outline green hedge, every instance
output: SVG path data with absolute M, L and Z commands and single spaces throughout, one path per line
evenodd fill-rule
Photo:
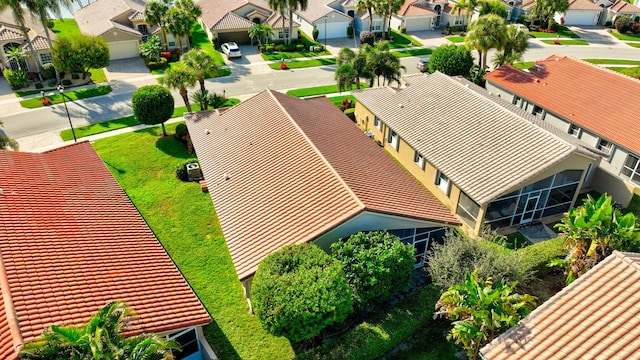
M 535 276 L 539 277 L 547 273 L 550 269 L 547 265 L 552 259 L 563 258 L 568 254 L 568 250 L 564 249 L 563 245 L 564 239 L 560 237 L 534 244 L 516 251 L 523 256 L 524 264 L 526 264 L 528 270 L 535 272 Z

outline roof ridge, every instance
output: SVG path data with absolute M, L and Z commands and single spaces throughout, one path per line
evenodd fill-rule
M 640 261 L 637 261 L 630 258 L 630 255 L 640 255 L 640 254 L 636 253 L 628 252 L 624 252 L 616 250 L 614 250 L 612 254 L 613 255 L 614 255 L 623 261 L 623 262 L 632 267 L 638 272 L 640 273 Z
M 17 317 L 9 284 L 6 269 L 4 264 L 4 260 L 0 252 L 0 289 L 2 292 L 2 300 L 4 304 L 4 309 L 6 313 L 7 322 L 9 326 L 13 342 L 15 352 L 22 346 L 24 342 Z
M 640 80 L 636 78 L 610 69 L 605 67 L 598 66 L 597 64 L 591 63 L 582 59 L 578 58 L 568 55 L 559 55 L 553 54 L 547 58 L 539 60 L 534 63 L 550 61 L 559 61 L 567 58 L 589 66 L 598 70 L 603 70 L 611 74 L 614 74 L 620 77 L 632 80 L 636 82 L 640 82 Z M 521 71 L 521 69 L 517 69 Z
M 311 140 L 307 135 L 300 127 L 289 113 L 284 107 L 278 100 L 270 89 L 265 90 L 287 117 L 293 125 L 311 147 L 315 153 L 319 156 L 342 185 L 356 202 L 362 210 L 366 209 L 365 205 L 355 193 L 348 185 L 336 170 L 333 166 Z M 297 99 L 301 101 L 306 101 L 301 99 Z M 282 94 L 288 96 L 290 95 Z

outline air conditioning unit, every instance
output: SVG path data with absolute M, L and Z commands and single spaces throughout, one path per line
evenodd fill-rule
M 201 170 L 198 163 L 190 163 L 186 165 L 186 168 L 189 182 L 190 181 L 198 181 L 203 179 L 202 171 Z

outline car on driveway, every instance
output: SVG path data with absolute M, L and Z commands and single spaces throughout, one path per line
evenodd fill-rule
M 422 72 L 428 72 L 429 66 L 429 58 L 427 57 L 423 57 L 425 58 L 420 58 L 417 63 L 417 69 L 421 71 Z
M 227 55 L 228 58 L 238 58 L 242 56 L 241 50 L 235 42 L 230 42 L 222 44 L 221 48 L 223 53 Z

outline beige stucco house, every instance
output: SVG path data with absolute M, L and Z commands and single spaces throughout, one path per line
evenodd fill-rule
M 51 50 L 47 40 L 44 27 L 41 23 L 25 12 L 25 26 L 30 40 L 34 48 L 36 59 L 33 59 L 29 50 L 27 40 L 19 26 L 15 22 L 10 8 L 8 8 L 0 12 L 0 46 L 2 46 L 2 51 L 0 55 L 2 62 L 2 68 L 8 68 L 13 70 L 22 69 L 32 72 L 39 72 L 42 65 L 52 62 Z M 7 51 L 17 47 L 22 47 L 27 58 L 23 61 L 9 61 L 6 55 Z M 48 31 L 52 41 L 58 39 L 52 31 Z
M 599 160 L 598 156 L 567 135 L 544 123 L 522 110 L 491 95 L 483 89 L 461 78 L 453 78 L 440 73 L 405 76 L 408 87 L 401 89 L 385 87 L 352 91 L 357 101 L 355 110 L 357 125 L 399 162 L 462 221 L 471 233 L 478 234 L 484 225 L 505 229 L 559 216 L 573 205 L 580 191 L 589 179 L 591 165 Z

